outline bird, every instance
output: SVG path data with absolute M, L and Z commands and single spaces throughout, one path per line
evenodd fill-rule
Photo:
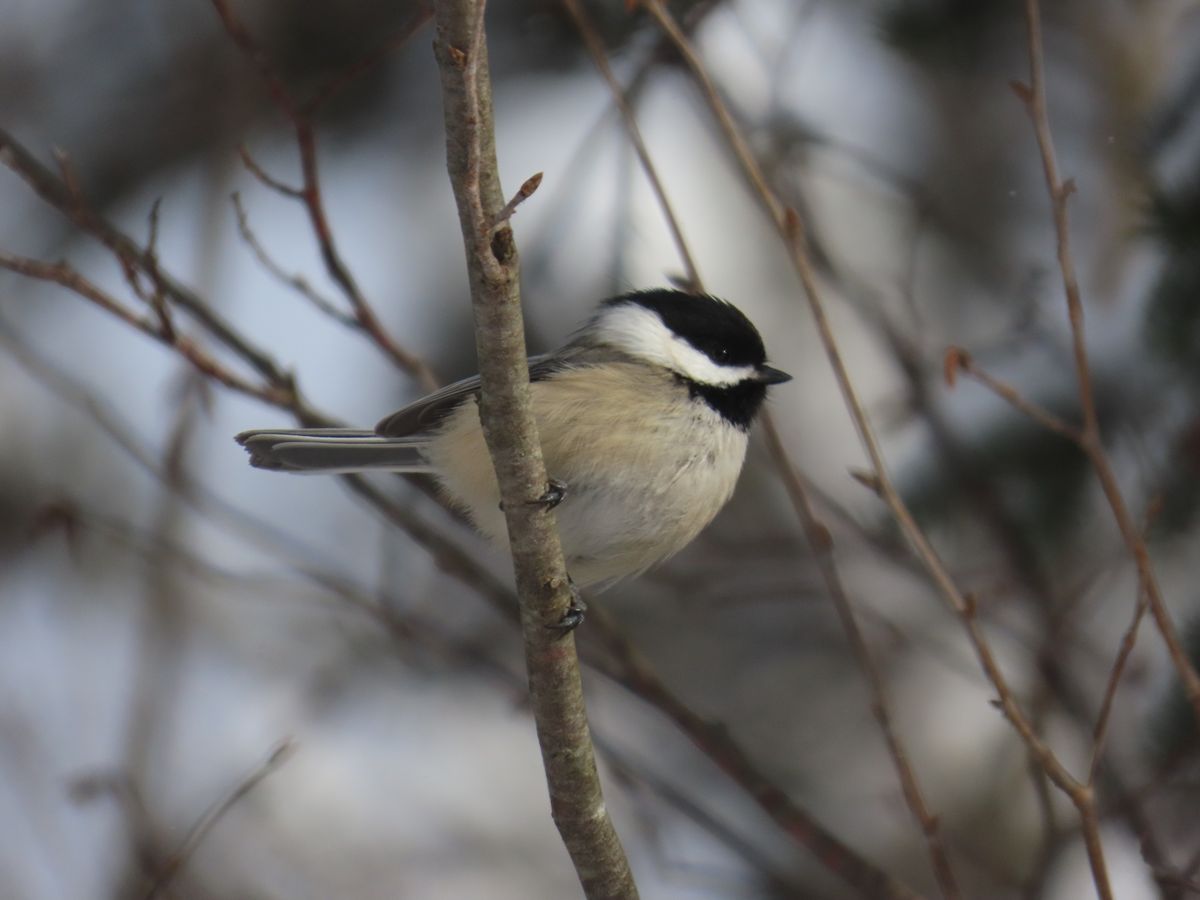
M 559 625 L 567 630 L 580 624 L 585 607 L 577 589 L 601 589 L 642 572 L 686 547 L 711 521 L 732 496 L 746 456 L 750 428 L 762 408 L 769 387 L 790 381 L 790 375 L 768 364 L 762 336 L 736 306 L 713 295 L 650 288 L 605 299 L 561 349 L 529 359 L 530 399 L 551 484 L 544 501 L 556 509 L 557 525 L 575 599 Z M 381 471 L 433 475 L 445 495 L 487 537 L 500 544 L 508 538 L 499 490 L 478 417 L 479 376 L 474 376 L 443 387 L 384 418 L 373 430 L 337 428 L 253 429 L 236 435 L 255 467 L 285 472 L 342 474 Z

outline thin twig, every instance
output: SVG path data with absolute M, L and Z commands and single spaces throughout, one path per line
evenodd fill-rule
M 964 372 L 1006 401 L 1017 410 L 1048 430 L 1082 447 L 1083 443 L 1083 434 L 1079 427 L 1073 425 L 1039 404 L 1027 398 L 1015 388 L 978 366 L 966 351 L 956 347 L 946 350 L 944 367 L 948 384 L 953 387 L 954 371 Z
M 597 667 L 658 709 L 680 728 L 706 756 L 748 793 L 794 842 L 809 849 L 824 866 L 869 900 L 919 900 L 921 896 L 866 859 L 793 801 L 751 758 L 722 724 L 704 718 L 673 694 L 634 645 L 624 639 L 612 640 L 621 633 L 613 626 L 610 614 L 602 606 L 589 610 L 588 624 L 602 640 L 615 662 L 596 661 Z
M 293 99 L 265 53 L 225 0 L 210 0 L 226 31 L 256 68 L 276 105 L 292 126 L 300 158 L 303 186 L 298 190 L 277 182 L 255 164 L 250 170 L 261 180 L 279 189 L 283 194 L 301 200 L 309 216 L 322 258 L 330 276 L 345 296 L 364 332 L 402 370 L 416 378 L 427 389 L 434 389 L 438 382 L 433 372 L 421 358 L 401 347 L 385 329 L 341 255 L 324 207 L 318 168 L 315 131 L 308 111 Z M 249 166 L 250 155 L 242 150 L 242 159 Z
M 872 469 L 866 477 L 891 512 L 941 594 L 961 620 L 984 673 L 998 693 L 997 705 L 1053 782 L 1071 799 L 1078 811 L 1096 888 L 1102 900 L 1110 900 L 1112 894 L 1100 839 L 1092 789 L 1076 780 L 1037 734 L 1013 694 L 976 619 L 974 598 L 963 593 L 891 481 L 880 445 L 851 380 L 838 343 L 830 325 L 798 215 L 780 203 L 697 54 L 660 0 L 642 0 L 642 4 L 671 38 L 702 89 L 703 94 L 761 204 L 779 230 L 803 288 L 822 343 Z
M 307 279 L 298 274 L 289 274 L 269 255 L 249 225 L 248 217 L 239 193 L 235 192 L 231 195 L 231 201 L 234 207 L 238 230 L 243 240 L 249 247 L 259 262 L 271 275 L 306 299 L 317 309 L 344 327 L 355 329 L 360 327 L 358 320 L 339 309 L 331 301 L 320 294 Z
M 237 151 L 240 159 L 247 170 L 261 183 L 268 188 L 284 196 L 304 201 L 304 190 L 288 184 L 274 177 L 263 168 L 244 145 L 239 145 Z
M 884 682 L 866 641 L 834 560 L 832 537 L 825 525 L 818 520 L 803 483 L 793 466 L 773 421 L 769 419 L 763 423 L 768 447 L 775 461 L 832 600 L 859 666 L 865 677 L 871 698 L 871 711 L 877 722 L 899 778 L 906 804 L 924 835 L 937 881 L 944 898 L 959 898 L 961 894 L 939 828 L 939 818 L 929 810 L 903 744 L 891 720 Z
M 497 227 L 506 222 L 512 217 L 518 206 L 527 200 L 539 187 L 543 179 L 543 172 L 537 172 L 524 181 L 516 193 L 504 206 L 497 215 L 493 227 Z
M 440 0 L 435 5 L 436 34 L 435 53 L 441 74 L 447 143 L 447 163 L 458 209 L 470 277 L 481 385 L 479 413 L 503 501 L 520 603 L 531 701 L 549 789 L 552 815 L 589 899 L 634 900 L 638 895 L 626 857 L 605 806 L 587 722 L 578 660 L 573 635 L 560 636 L 545 626 L 557 624 L 571 602 L 571 592 L 553 515 L 539 502 L 548 482 L 529 396 L 529 378 L 520 305 L 518 254 L 509 224 L 492 227 L 505 204 L 496 163 L 483 0 Z
M 1030 85 L 1013 84 L 1014 89 L 1024 103 L 1033 123 L 1051 206 L 1057 244 L 1057 256 L 1066 299 L 1080 400 L 1084 422 L 1082 446 L 1089 457 L 1124 541 L 1135 562 L 1139 581 L 1139 594 L 1144 591 L 1152 615 L 1196 717 L 1200 721 L 1200 677 L 1187 654 L 1161 592 L 1145 541 L 1128 508 L 1102 440 L 1086 343 L 1083 304 L 1071 248 L 1067 200 L 1075 188 L 1073 181 L 1060 178 L 1049 121 L 1045 89 L 1044 59 L 1039 0 L 1025 0 L 1025 11 L 1030 58 Z
M 206 811 L 195 824 L 176 851 L 172 853 L 146 894 L 146 900 L 153 900 L 160 895 L 186 864 L 199 846 L 220 820 L 244 797 L 291 758 L 295 750 L 295 745 L 291 739 L 285 739 L 274 748 L 267 758 L 244 777 L 222 798 Z
M 1108 726 L 1114 701 L 1129 658 L 1135 646 L 1141 623 L 1149 606 L 1147 594 L 1141 591 L 1130 623 L 1122 636 L 1117 655 L 1109 674 L 1103 699 L 1093 731 L 1091 760 L 1088 771 L 1088 783 L 1093 784 L 1102 761 Z
M 84 232 L 94 237 L 106 246 L 123 265 L 133 265 L 148 273 L 157 270 L 149 255 L 138 243 L 87 207 L 77 185 L 64 180 L 37 161 L 33 154 L 6 132 L 0 129 L 0 162 L 21 177 L 47 204 L 63 213 Z M 264 349 L 254 344 L 230 325 L 211 306 L 166 273 L 158 271 L 154 280 L 156 289 L 161 291 L 178 307 L 183 309 L 217 340 L 281 390 L 285 390 L 290 378 Z
M 0 267 L 33 279 L 57 284 L 88 300 L 137 330 L 176 351 L 197 370 L 231 389 L 270 404 L 279 404 L 284 398 L 277 387 L 269 384 L 254 384 L 230 370 L 189 338 L 174 330 L 167 331 L 162 324 L 139 316 L 79 273 L 65 262 L 50 263 L 0 251 Z
M 699 271 L 685 239 L 678 219 L 673 210 L 660 177 L 646 146 L 627 92 L 618 80 L 610 65 L 601 39 L 594 24 L 578 0 L 562 0 L 564 7 L 572 18 L 597 69 L 607 84 L 625 126 L 628 136 L 663 214 L 686 273 L 687 280 L 692 290 L 700 290 L 701 281 Z

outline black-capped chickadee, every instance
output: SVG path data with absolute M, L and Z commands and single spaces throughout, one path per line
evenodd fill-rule
M 791 376 L 767 365 L 763 341 L 750 320 L 733 305 L 711 296 L 661 289 L 626 294 L 604 301 L 589 321 L 558 351 L 530 359 L 531 399 L 548 473 L 561 492 L 557 523 L 569 573 L 577 587 L 604 585 L 641 571 L 681 550 L 707 526 L 732 495 L 746 452 L 748 431 L 764 400 L 768 386 L 788 381 Z M 431 474 L 485 535 L 502 542 L 507 535 L 498 487 L 477 415 L 478 376 L 447 386 L 383 419 L 373 431 L 344 429 L 250 430 L 235 438 L 249 451 L 253 466 L 292 472 L 352 473 L 372 470 Z

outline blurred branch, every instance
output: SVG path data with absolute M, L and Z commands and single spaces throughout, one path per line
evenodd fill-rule
M 661 0 L 642 0 L 642 5 L 673 40 L 699 86 L 753 190 L 785 243 L 818 329 L 818 333 L 872 469 L 864 483 L 871 487 L 888 507 L 942 595 L 962 621 L 981 667 L 998 694 L 998 706 L 1051 780 L 1070 798 L 1078 810 L 1096 887 L 1103 900 L 1112 897 L 1099 834 L 1099 823 L 1091 787 L 1076 780 L 1039 736 L 1018 703 L 976 618 L 976 598 L 963 592 L 891 481 L 880 445 L 851 380 L 838 343 L 828 319 L 823 298 L 807 248 L 801 220 L 794 211 L 785 207 L 773 192 L 749 146 L 696 53 Z
M 231 326 L 207 303 L 159 268 L 154 253 L 141 246 L 87 206 L 76 185 L 71 185 L 37 161 L 33 154 L 0 128 L 0 162 L 19 176 L 50 206 L 63 214 L 85 233 L 96 238 L 113 253 L 123 268 L 132 267 L 145 273 L 154 282 L 154 288 L 187 313 L 210 334 L 275 386 L 284 391 L 291 379 L 270 357 L 266 351 L 255 345 Z
M 573 600 L 551 508 L 543 501 L 548 482 L 529 396 L 529 377 L 520 304 L 518 256 L 510 225 L 499 218 L 505 206 L 496 163 L 487 50 L 483 24 L 485 0 L 438 0 L 435 6 L 436 31 L 435 52 L 441 74 L 449 174 L 458 207 L 470 278 L 481 386 L 478 412 L 500 486 L 520 602 L 531 700 L 548 783 L 553 818 L 572 859 L 587 898 L 636 898 L 638 894 L 627 860 L 604 803 L 588 727 L 574 636 L 553 630 Z
M 960 898 L 961 893 L 940 834 L 938 817 L 930 812 L 904 746 L 892 722 L 888 707 L 886 687 L 859 625 L 856 613 L 843 584 L 835 562 L 832 535 L 817 517 L 802 481 L 792 465 L 774 422 L 768 418 L 764 423 L 769 448 L 778 468 L 860 669 L 864 675 L 871 698 L 871 708 L 898 776 L 906 803 L 925 838 L 936 878 L 944 898 Z
M 1057 245 L 1057 255 L 1067 306 L 1083 421 L 1080 444 L 1092 464 L 1126 546 L 1134 559 L 1139 579 L 1139 592 L 1145 592 L 1151 612 L 1196 718 L 1200 723 L 1200 677 L 1188 656 L 1163 598 L 1145 541 L 1128 508 L 1102 440 L 1086 343 L 1083 306 L 1070 241 L 1068 198 L 1075 189 L 1073 180 L 1061 181 L 1047 111 L 1040 11 L 1038 0 L 1026 0 L 1025 9 L 1030 65 L 1030 85 L 1014 83 L 1013 88 L 1024 103 L 1033 123 L 1041 158 L 1046 186 L 1050 201 Z
M 269 384 L 260 385 L 249 382 L 226 367 L 188 338 L 166 323 L 170 321 L 161 315 L 152 320 L 138 315 L 84 277 L 65 262 L 49 263 L 0 251 L 0 267 L 33 279 L 57 284 L 98 306 L 132 327 L 175 351 L 198 371 L 231 389 L 269 404 L 287 403 L 286 395 L 276 386 Z
M 240 235 L 260 263 L 276 280 L 290 288 L 310 302 L 315 308 L 342 326 L 352 328 L 359 327 L 355 318 L 339 309 L 328 299 L 320 294 L 307 279 L 298 274 L 288 274 L 267 252 L 251 228 L 248 217 L 239 193 L 234 192 L 231 196 Z
M 258 166 L 249 162 L 249 153 L 243 149 L 241 154 L 249 169 L 270 187 L 302 202 L 308 214 L 327 271 L 349 302 L 358 326 L 399 368 L 416 378 L 425 388 L 431 390 L 437 387 L 437 379 L 425 362 L 396 343 L 384 327 L 340 254 L 324 206 L 318 171 L 315 131 L 311 119 L 312 113 L 341 87 L 350 76 L 359 74 L 360 66 L 352 67 L 350 75 L 341 75 L 306 104 L 298 104 L 291 96 L 265 53 L 225 0 L 210 0 L 230 37 L 255 66 L 276 105 L 292 126 L 300 158 L 303 186 L 299 189 L 289 188 L 270 177 Z M 411 26 L 402 32 L 401 43 L 417 31 L 428 20 L 429 12 L 422 7 Z
M 626 92 L 617 79 L 609 64 L 603 43 L 593 23 L 579 0 L 562 0 L 563 5 L 574 22 L 595 65 L 608 86 L 626 129 L 628 136 L 663 214 L 675 245 L 685 269 L 689 290 L 702 291 L 699 272 L 682 232 L 680 224 L 666 195 L 665 190 L 641 134 L 632 105 Z
M 634 645 L 620 638 L 607 611 L 602 608 L 589 610 L 589 625 L 600 625 L 596 630 L 614 658 L 614 663 L 598 663 L 600 669 L 659 710 L 690 738 L 695 745 L 751 797 L 794 842 L 809 849 L 822 865 L 870 900 L 920 900 L 920 895 L 893 878 L 834 835 L 808 812 L 790 799 L 786 792 L 761 769 L 735 740 L 724 725 L 704 718 L 673 694 Z
M 279 743 L 264 761 L 257 766 L 234 786 L 231 790 L 200 817 L 176 851 L 170 855 L 146 895 L 146 900 L 156 900 L 179 873 L 203 841 L 221 819 L 241 800 L 291 758 L 295 750 L 295 745 L 290 738 Z

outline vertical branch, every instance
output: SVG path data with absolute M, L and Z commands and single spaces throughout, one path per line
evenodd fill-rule
M 1075 188 L 1073 180 L 1062 181 L 1058 169 L 1047 109 L 1039 0 L 1025 0 L 1025 11 L 1030 58 L 1030 83 L 1012 85 L 1025 105 L 1033 123 L 1052 209 L 1058 259 L 1066 300 L 1084 424 L 1080 443 L 1089 458 L 1138 573 L 1140 591 L 1145 593 L 1150 611 L 1196 717 L 1200 722 L 1200 676 L 1188 656 L 1161 593 L 1144 538 L 1127 506 L 1102 441 L 1096 408 L 1085 335 L 1083 306 L 1071 249 L 1067 201 Z
M 447 164 L 458 208 L 469 272 L 481 382 L 480 417 L 501 490 L 519 594 L 532 706 L 546 773 L 553 816 L 587 897 L 635 900 L 637 893 L 627 860 L 604 804 L 586 717 L 578 660 L 573 635 L 560 636 L 545 626 L 557 623 L 570 603 L 570 588 L 553 517 L 541 501 L 548 483 L 529 399 L 529 381 L 519 295 L 519 264 L 512 228 L 498 217 L 505 206 L 496 162 L 487 53 L 483 30 L 484 0 L 439 0 L 435 6 L 435 51 L 441 75 L 447 142 Z

